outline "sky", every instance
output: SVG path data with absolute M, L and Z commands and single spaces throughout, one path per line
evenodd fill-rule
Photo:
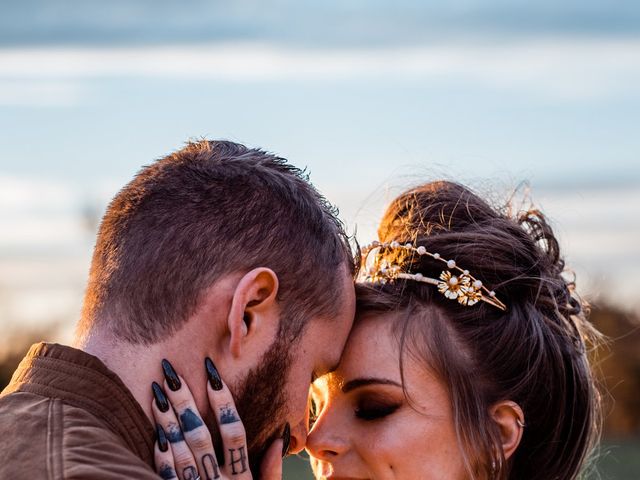
M 275 152 L 309 171 L 313 182 L 339 208 L 347 227 L 368 243 L 386 202 L 409 185 L 441 177 L 461 181 L 498 200 L 520 185 L 550 215 L 560 235 L 568 257 L 588 295 L 604 296 L 628 308 L 640 307 L 631 279 L 640 266 L 640 131 L 640 6 L 639 2 L 553 1 L 326 1 L 115 1 L 28 0 L 17 2 L 0 1 L 0 322 L 15 325 L 39 325 L 56 320 L 70 326 L 78 314 L 98 217 L 117 190 L 143 166 L 183 145 L 190 138 L 225 138 Z

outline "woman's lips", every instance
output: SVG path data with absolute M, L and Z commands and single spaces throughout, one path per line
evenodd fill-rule
M 370 480 L 372 479 L 360 477 L 346 476 L 337 474 L 334 467 L 331 463 L 324 461 L 319 461 L 315 460 L 314 470 L 319 480 Z
M 369 480 L 371 479 L 367 479 L 358 477 L 353 477 L 337 476 L 331 475 L 326 477 L 322 477 L 323 479 L 330 480 Z

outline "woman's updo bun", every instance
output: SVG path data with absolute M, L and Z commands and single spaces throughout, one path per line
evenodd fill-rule
M 412 281 L 398 281 L 381 286 L 359 286 L 358 313 L 402 309 L 407 312 L 397 329 L 402 348 L 419 354 L 443 381 L 449 390 L 459 436 L 472 478 L 529 479 L 571 479 L 577 476 L 596 438 L 599 421 L 599 399 L 586 353 L 599 336 L 585 317 L 585 308 L 576 293 L 573 279 L 567 278 L 558 240 L 544 215 L 536 209 L 514 213 L 509 204 L 495 208 L 469 189 L 457 183 L 439 180 L 408 190 L 393 200 L 383 217 L 378 233 L 380 242 L 408 242 L 451 259 L 484 283 L 507 307 L 506 312 L 482 302 L 472 306 L 461 305 L 446 298 L 434 286 Z M 513 400 L 523 409 L 526 425 L 519 448 L 507 463 L 499 446 L 497 429 L 488 414 L 490 405 L 501 400 Z M 437 278 L 443 266 L 425 256 L 407 259 L 409 272 Z

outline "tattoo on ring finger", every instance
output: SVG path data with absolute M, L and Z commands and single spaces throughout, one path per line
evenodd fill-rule
M 205 454 L 201 460 L 205 475 L 205 480 L 214 480 L 220 478 L 220 474 L 218 465 L 213 455 L 209 454 Z
M 170 443 L 177 443 L 185 440 L 181 429 L 177 424 L 172 422 L 168 426 L 166 430 L 166 437 Z
M 190 466 L 183 469 L 183 476 L 184 480 L 194 480 L 198 479 L 198 474 L 197 470 L 194 466 Z

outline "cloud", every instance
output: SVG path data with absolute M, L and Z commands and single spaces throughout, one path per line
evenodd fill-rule
M 77 212 L 78 197 L 71 188 L 63 184 L 41 179 L 31 179 L 0 175 L 0 248 L 26 248 L 40 246 L 57 246 L 66 245 L 78 238 L 82 238 L 82 223 Z
M 32 92 L 46 101 L 74 102 L 81 95 L 73 82 L 85 79 L 112 77 L 139 77 L 219 80 L 223 81 L 256 82 L 292 80 L 321 81 L 335 79 L 362 79 L 383 78 L 399 80 L 424 80 L 447 81 L 452 79 L 509 89 L 523 89 L 564 98 L 590 98 L 630 90 L 637 92 L 640 79 L 640 38 L 591 39 L 564 37 L 505 43 L 454 43 L 412 47 L 344 49 L 299 49 L 263 44 L 244 43 L 180 46 L 85 48 L 73 47 L 39 48 L 0 48 L 0 82 L 14 81 L 12 88 L 24 102 Z M 0 103 L 9 101 L 10 94 L 0 95 Z M 35 83 L 21 85 L 24 79 Z
M 28 79 L 30 80 L 6 79 L 0 78 L 0 106 L 22 106 L 49 107 L 73 106 L 79 104 L 85 98 L 86 90 L 79 82 L 56 80 Z
M 49 211 L 70 208 L 73 204 L 75 200 L 75 196 L 71 188 L 61 183 L 42 179 L 28 178 L 4 175 L 0 175 L 0 211 L 6 212 L 10 210 L 22 213 L 29 210 L 45 210 Z

